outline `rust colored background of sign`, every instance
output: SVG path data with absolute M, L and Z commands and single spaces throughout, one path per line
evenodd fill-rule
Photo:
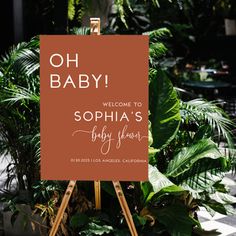
M 41 146 L 41 178 L 49 180 L 121 180 L 148 180 L 148 36 L 63 36 L 40 36 L 40 92 Z

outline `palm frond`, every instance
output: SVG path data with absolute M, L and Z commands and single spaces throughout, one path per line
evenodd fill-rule
M 39 69 L 39 48 L 35 49 L 30 49 L 26 48 L 22 50 L 16 55 L 16 56 L 15 60 L 13 64 L 14 70 L 17 72 L 24 73 L 28 76 L 32 74 L 34 72 Z
M 164 27 L 165 28 L 160 28 L 156 30 L 150 31 L 143 33 L 143 35 L 148 35 L 151 43 L 152 42 L 154 41 L 155 43 L 157 40 L 161 40 L 162 39 L 171 37 L 172 35 L 169 29 L 168 29 Z
M 1 102 L 8 102 L 12 104 L 13 104 L 19 101 L 31 101 L 35 103 L 39 104 L 40 98 L 39 94 L 34 93 L 34 92 L 29 89 L 22 87 L 18 86 L 14 88 L 5 88 L 5 94 L 8 96 Z
M 0 65 L 2 71 L 1 71 L 4 75 L 8 73 L 12 67 L 12 65 L 14 61 L 17 56 L 18 52 L 26 48 L 27 43 L 25 42 L 23 42 L 16 45 L 17 46 L 12 46 L 9 50 L 8 52 L 1 56 Z
M 2 60 L 0 62 L 0 66 L 2 69 L 2 73 L 6 75 L 7 74 L 12 70 L 16 74 L 23 74 L 28 76 L 30 75 L 39 69 L 39 41 L 38 37 L 33 37 L 30 42 L 26 43 L 26 42 L 19 43 L 18 45 L 12 47 L 8 53 L 3 56 L 2 55 Z
M 79 28 L 75 27 L 71 29 L 70 32 L 71 34 L 78 35 L 89 35 L 90 33 L 90 28 L 88 27 L 81 27 Z
M 235 128 L 235 125 L 233 121 L 231 121 L 227 114 L 219 107 L 217 102 L 211 101 L 210 102 L 202 99 L 196 99 L 186 102 L 181 101 L 181 112 L 182 122 L 194 122 L 200 125 L 204 122 L 209 124 L 212 130 L 217 132 L 217 136 L 225 138 L 228 144 L 230 149 L 233 149 L 234 147 L 232 131 L 232 128 Z
M 153 67 L 160 66 L 160 58 L 164 57 L 166 54 L 168 50 L 164 43 L 163 42 L 162 43 L 163 39 L 170 37 L 171 35 L 170 31 L 166 28 L 161 28 L 159 29 L 143 33 L 143 35 L 148 35 L 150 40 L 148 41 L 150 42 L 149 49 L 149 61 L 150 63 Z
M 153 59 L 159 59 L 159 58 L 164 56 L 166 54 L 167 50 L 166 46 L 162 43 L 160 42 L 156 42 L 158 43 L 151 44 L 149 48 L 149 59 L 151 64 L 153 61 Z
M 32 147 L 33 153 L 32 157 L 34 158 L 35 163 L 38 163 L 40 160 L 40 132 L 39 132 L 35 134 L 26 135 L 21 137 L 20 140 L 21 141 L 25 143 L 27 143 Z

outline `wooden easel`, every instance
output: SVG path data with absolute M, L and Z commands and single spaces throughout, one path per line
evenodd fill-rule
M 118 199 L 123 212 L 125 218 L 129 228 L 129 230 L 132 236 L 138 236 L 136 228 L 128 205 L 122 189 L 121 185 L 119 181 L 113 181 L 113 185 Z M 65 211 L 68 204 L 73 191 L 76 184 L 76 181 L 72 180 L 71 179 L 64 195 L 55 220 L 54 222 L 51 230 L 49 236 L 55 236 L 57 232 Z M 95 199 L 95 207 L 96 211 L 101 209 L 101 186 L 100 181 L 94 181 Z M 100 35 L 100 18 L 91 18 L 90 21 L 90 34 L 93 35 Z

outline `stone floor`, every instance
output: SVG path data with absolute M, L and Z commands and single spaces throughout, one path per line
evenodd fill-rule
M 203 207 L 199 213 L 198 213 L 202 228 L 208 232 L 201 233 L 200 235 L 203 236 L 236 236 L 236 216 L 227 216 L 217 213 L 213 218 Z
M 198 216 L 201 223 L 203 229 L 209 232 L 200 233 L 201 236 L 236 236 L 236 215 L 234 216 L 226 216 L 218 213 L 213 217 L 204 209 L 206 208 L 200 208 L 202 209 L 198 212 Z M 229 187 L 232 196 L 236 196 L 236 184 L 235 179 L 236 181 L 236 176 L 229 174 L 224 178 L 223 182 Z

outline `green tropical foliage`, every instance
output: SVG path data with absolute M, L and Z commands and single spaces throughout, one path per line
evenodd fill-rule
M 224 138 L 227 142 L 230 149 L 231 148 L 232 149 L 234 145 L 232 137 L 233 137 L 232 131 L 232 127 L 236 126 L 235 125 L 229 118 L 228 116 L 216 102 L 209 102 L 202 99 L 195 99 L 190 101 L 181 103 L 181 111 L 183 119 L 189 123 L 194 122 L 199 126 L 208 124 L 211 130 L 212 131 L 216 131 L 215 138 L 218 138 L 220 141 L 220 138 Z
M 71 21 L 75 20 L 76 21 L 80 22 L 85 13 L 85 9 L 86 7 L 84 3 L 83 5 L 83 1 L 79 0 L 68 0 L 68 19 Z
M 22 43 L 11 49 L 8 54 L 5 55 L 0 62 L 0 135 L 1 139 L 0 152 L 2 154 L 10 154 L 12 158 L 12 162 L 8 166 L 8 178 L 7 185 L 11 185 L 13 180 L 17 180 L 19 190 L 31 189 L 35 180 L 39 178 L 39 170 L 36 153 L 37 134 L 39 130 L 39 103 L 37 97 L 39 93 L 39 75 L 38 71 L 39 65 L 38 61 L 39 55 L 39 40 L 35 38 L 28 43 Z
M 143 4 L 143 6 L 148 5 L 154 6 L 159 8 L 160 6 L 159 0 L 144 0 L 140 2 L 136 1 L 124 0 L 115 0 L 115 5 L 117 9 L 117 11 L 122 22 L 125 26 L 127 28 L 128 28 L 127 19 L 126 21 L 128 13 L 129 14 L 132 14 L 136 9 L 137 11 L 136 5 L 140 4 L 140 7 L 142 6 L 141 4 Z M 171 2 L 171 0 L 167 0 L 170 2 Z
M 179 127 L 180 122 L 181 118 L 180 116 L 179 101 L 177 94 L 171 82 L 163 71 L 159 71 L 153 69 L 150 76 L 150 81 L 151 79 L 149 90 L 149 108 L 151 113 L 150 118 L 152 125 L 153 142 L 153 146 L 158 149 L 163 148 L 171 142 L 175 135 Z
M 233 151 L 233 147 L 231 130 L 233 124 L 224 112 L 215 103 L 198 100 L 186 102 L 181 101 L 166 72 L 159 62 L 164 58 L 167 52 L 167 48 L 163 41 L 164 37 L 169 37 L 170 33 L 166 28 L 145 33 L 150 36 L 150 60 L 149 83 L 150 93 L 149 102 L 150 106 L 149 139 L 149 182 L 130 182 L 122 183 L 139 235 L 172 235 L 191 236 L 195 227 L 200 227 L 196 214 L 199 206 L 203 206 L 212 213 L 216 211 L 225 214 L 231 214 L 235 212 L 230 204 L 236 203 L 236 199 L 228 194 L 226 188 L 221 181 L 226 173 L 232 166 L 232 158 L 226 157 L 221 151 L 216 142 L 219 138 L 227 142 Z M 0 153 L 9 153 L 12 157 L 13 163 L 9 168 L 10 180 L 17 177 L 18 183 L 18 189 L 31 189 L 32 201 L 36 208 L 47 221 L 49 225 L 55 218 L 58 207 L 57 201 L 61 201 L 63 190 L 65 186 L 64 182 L 39 181 L 39 157 L 40 153 L 39 114 L 39 43 L 38 38 L 34 38 L 28 43 L 23 43 L 11 49 L 0 62 L 0 138 Z M 102 213 L 93 211 L 91 183 L 81 183 L 73 196 L 67 212 L 67 218 L 63 223 L 62 232 L 68 232 L 72 235 L 100 235 L 113 234 L 118 236 L 129 235 L 128 231 L 111 183 L 107 182 L 102 183 L 104 203 Z M 87 34 L 87 30 L 77 30 L 77 34 L 82 33 Z

